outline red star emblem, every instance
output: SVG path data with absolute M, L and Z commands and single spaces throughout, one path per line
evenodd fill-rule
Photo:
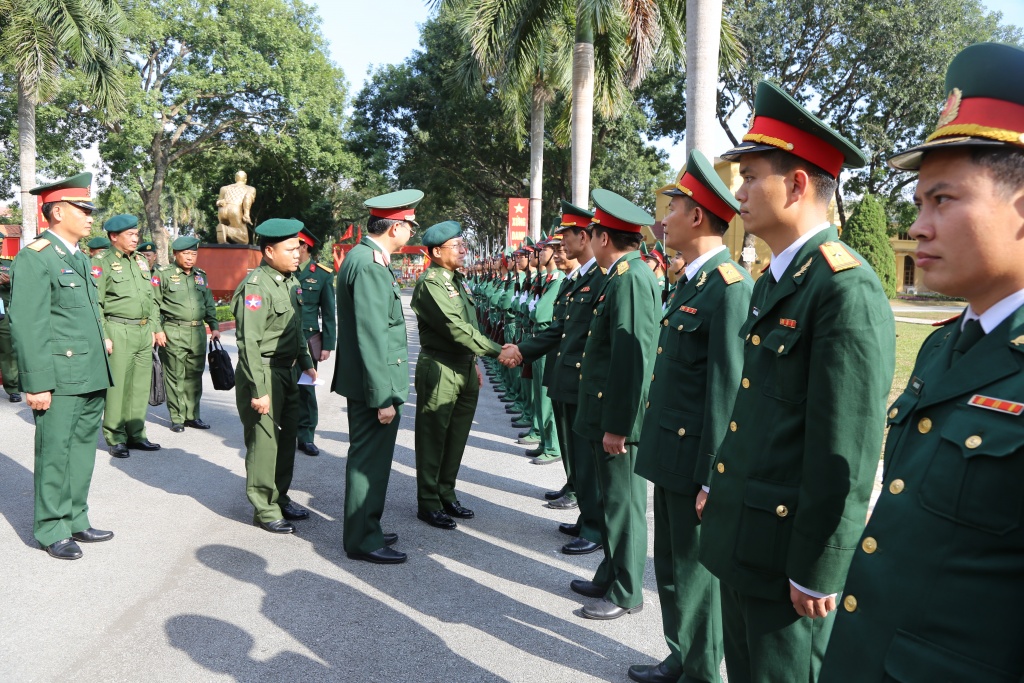
M 262 297 L 256 294 L 245 297 L 245 305 L 247 309 L 253 310 L 257 310 L 261 308 L 262 302 Z
M 155 276 L 151 278 L 151 282 L 153 286 L 158 287 L 160 286 L 161 282 L 161 280 L 156 276 Z
M 101 276 L 103 271 L 101 267 L 97 266 L 93 266 L 91 269 L 91 274 L 94 278 L 98 278 Z

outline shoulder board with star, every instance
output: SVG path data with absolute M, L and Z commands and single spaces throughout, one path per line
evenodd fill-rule
M 819 248 L 833 272 L 839 272 L 857 267 L 863 264 L 855 258 L 845 245 L 837 241 L 823 243 Z
M 744 280 L 743 276 L 733 264 L 729 263 L 722 263 L 717 269 L 717 270 L 727 285 L 730 285 Z
M 51 241 L 41 238 L 35 240 L 31 243 L 27 245 L 27 248 L 37 252 L 40 252 L 47 247 L 51 245 Z
M 629 262 L 625 261 L 621 261 L 616 267 L 616 274 L 620 276 L 627 272 L 629 269 Z
M 372 254 L 373 262 L 381 266 L 388 267 L 385 259 L 383 253 L 373 249 L 373 256 Z

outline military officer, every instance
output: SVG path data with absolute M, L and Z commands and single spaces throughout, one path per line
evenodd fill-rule
M 742 378 L 726 436 L 716 455 L 709 496 L 698 493 L 696 507 L 703 516 L 699 559 L 721 582 L 725 653 L 730 681 L 815 680 L 834 619 L 830 616 L 864 522 L 881 446 L 885 406 L 894 370 L 895 340 L 893 313 L 877 277 L 861 257 L 839 242 L 837 230 L 826 219 L 842 166 L 862 167 L 866 159 L 859 150 L 774 85 L 762 81 L 757 90 L 754 120 L 742 143 L 722 156 L 738 162 L 743 183 L 736 193 L 746 230 L 762 238 L 773 252 L 771 263 L 755 286 L 743 330 L 744 348 Z
M 667 245 L 682 254 L 687 265 L 683 279 L 664 313 L 650 393 L 637 456 L 636 473 L 654 483 L 654 565 L 669 656 L 657 665 L 634 665 L 627 671 L 630 678 L 641 683 L 718 682 L 723 652 L 718 581 L 698 561 L 700 523 L 694 507 L 696 495 L 709 480 L 712 462 L 726 433 L 742 371 L 743 341 L 738 332 L 745 321 L 753 282 L 746 270 L 733 261 L 722 239 L 740 205 L 704 156 L 693 149 L 676 187 L 663 193 L 671 197 L 668 213 L 663 220 Z
M 175 263 L 160 268 L 153 274 L 152 283 L 164 335 L 157 339 L 161 361 L 164 368 L 164 380 L 172 432 L 182 432 L 186 426 L 197 429 L 209 429 L 210 425 L 200 418 L 203 375 L 207 350 L 206 324 L 211 329 L 211 339 L 220 339 L 219 325 L 216 315 L 216 308 L 205 271 L 196 266 L 198 238 L 181 235 L 171 244 Z
M 415 208 L 424 196 L 420 190 L 408 189 L 372 198 L 364 204 L 370 212 L 366 235 L 351 251 L 339 271 L 337 281 L 338 327 L 337 357 L 332 390 L 347 398 L 350 443 L 347 457 L 343 541 L 345 550 L 350 558 L 382 564 L 397 564 L 407 560 L 406 554 L 389 547 L 398 541 L 397 534 L 383 532 L 381 524 L 397 435 L 409 389 L 407 333 L 399 283 L 390 266 L 391 255 L 408 242 L 418 224 L 415 220 Z
M 478 327 L 472 298 L 461 272 L 467 250 L 462 238 L 461 225 L 453 221 L 444 221 L 424 231 L 422 241 L 432 262 L 414 289 L 411 306 L 417 317 L 421 347 L 415 375 L 416 399 L 415 447 L 417 479 L 418 519 L 438 528 L 455 529 L 457 524 L 451 517 L 466 519 L 474 517 L 473 511 L 461 505 L 455 491 L 456 479 L 470 431 L 483 378 L 475 362 L 478 355 L 498 356 L 503 347 L 484 336 Z
M 157 252 L 155 243 L 150 241 L 140 242 L 135 252 L 143 255 L 146 259 L 150 267 L 150 270 L 155 272 L 157 265 Z
M 307 519 L 310 512 L 291 501 L 288 495 L 293 472 L 299 397 L 297 384 L 300 369 L 313 382 L 318 377 L 302 333 L 296 280 L 293 275 L 299 264 L 299 233 L 304 227 L 301 221 L 290 219 L 268 219 L 255 229 L 262 255 L 261 264 L 241 281 L 233 295 L 231 304 L 235 319 L 238 360 L 236 371 L 236 406 L 243 426 L 246 449 L 246 493 L 254 509 L 253 524 L 271 533 L 286 534 L 296 531 L 292 521 Z
M 77 542 L 101 542 L 114 537 L 112 532 L 93 529 L 89 520 L 88 494 L 95 461 L 96 445 L 106 391 L 113 381 L 104 345 L 97 294 L 88 259 L 81 253 L 77 242 L 90 234 L 94 208 L 90 198 L 91 173 L 83 173 L 59 182 L 35 188 L 30 193 L 38 197 L 42 216 L 50 227 L 20 253 L 14 264 L 12 278 L 11 332 L 18 359 L 21 383 L 36 424 L 34 477 L 34 537 L 54 558 L 72 560 L 83 556 Z
M 315 368 L 321 362 L 326 361 L 337 344 L 334 274 L 328 267 L 315 261 L 314 257 L 321 243 L 308 228 L 299 233 L 300 247 L 300 266 L 296 276 L 299 282 L 303 335 L 307 344 L 319 334 L 319 342 L 312 345 L 320 347 L 318 353 L 312 358 Z M 299 422 L 297 436 L 299 450 L 311 456 L 319 456 L 319 449 L 314 442 L 314 436 L 318 422 L 318 407 L 314 386 L 301 386 L 299 390 L 300 400 Z
M 602 541 L 608 562 L 602 565 L 592 581 L 573 580 L 572 590 L 594 599 L 583 607 L 582 617 L 606 620 L 641 611 L 643 606 L 642 583 L 647 551 L 647 482 L 635 473 L 636 454 L 653 367 L 661 299 L 653 272 L 643 264 L 638 247 L 642 239 L 641 226 L 653 224 L 654 218 L 631 202 L 613 192 L 598 188 L 592 192 L 595 208 L 592 247 L 599 266 L 608 273 L 595 289 L 597 294 L 580 368 L 579 405 L 573 429 L 590 444 L 603 510 Z
M 531 363 L 532 376 L 530 385 L 535 409 L 535 423 L 540 441 L 536 447 L 527 451 L 526 455 L 533 456 L 532 463 L 541 465 L 560 462 L 562 458 L 555 422 L 554 411 L 548 389 L 543 380 L 546 371 L 547 355 L 538 358 Z M 528 306 L 529 330 L 527 338 L 531 338 L 551 325 L 555 304 L 563 274 L 558 268 L 554 258 L 556 242 L 560 243 L 560 239 L 550 239 L 544 236 L 538 244 L 538 283 L 534 290 L 536 294 Z
M 0 348 L 0 373 L 2 373 L 4 390 L 8 393 L 9 402 L 16 403 L 22 400 L 20 391 L 17 358 L 11 338 L 10 327 L 10 321 L 6 315 L 10 308 L 11 296 L 11 285 L 10 274 L 14 260 L 0 255 L 0 315 Z M 0 232 L 0 250 L 2 250 L 4 239 L 4 234 Z
M 964 313 L 941 325 L 922 345 L 908 384 L 889 410 L 883 490 L 855 552 L 820 677 L 823 683 L 892 681 L 978 681 L 1015 683 L 1024 679 L 1024 653 L 1019 646 L 1024 627 L 1024 516 L 1020 483 L 1024 478 L 1024 306 L 1024 140 L 1024 51 L 1015 46 L 987 43 L 970 46 L 952 59 L 944 83 L 948 98 L 936 128 L 924 143 L 889 160 L 896 169 L 920 172 L 914 198 L 920 213 L 908 233 L 917 240 L 916 262 L 927 288 L 969 302 Z
M 111 242 L 107 237 L 97 236 L 89 240 L 87 244 L 90 258 L 100 258 L 111 246 Z
M 103 226 L 111 242 L 111 248 L 100 257 L 92 259 L 91 274 L 98 288 L 99 304 L 104 316 L 105 344 L 109 355 L 114 382 L 107 394 L 103 424 L 103 431 L 111 455 L 120 458 L 129 458 L 129 449 L 156 451 L 160 446 L 148 440 L 145 425 L 152 379 L 153 347 L 156 342 L 164 343 L 165 339 L 159 320 L 159 310 L 154 296 L 149 263 L 145 257 L 135 253 L 138 240 L 138 220 L 134 215 L 120 214 L 110 218 Z

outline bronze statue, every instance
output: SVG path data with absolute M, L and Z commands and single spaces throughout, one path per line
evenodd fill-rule
M 216 205 L 218 210 L 217 242 L 221 244 L 229 243 L 244 244 L 249 244 L 249 228 L 252 224 L 250 209 L 256 195 L 256 189 L 246 184 L 247 174 L 243 171 L 238 171 L 235 175 L 235 183 L 221 187 Z

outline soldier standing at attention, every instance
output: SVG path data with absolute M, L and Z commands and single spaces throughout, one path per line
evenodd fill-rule
M 99 304 L 104 316 L 105 341 L 113 377 L 113 386 L 108 390 L 103 422 L 103 431 L 111 455 L 120 458 L 129 458 L 129 449 L 156 451 L 160 446 L 149 441 L 146 434 L 146 418 L 152 378 L 153 345 L 167 341 L 159 322 L 159 311 L 153 294 L 152 275 L 147 258 L 135 253 L 138 240 L 138 220 L 134 215 L 122 214 L 111 217 L 104 225 L 113 246 L 100 257 L 92 259 L 91 274 L 98 288 Z
M 11 336 L 9 314 L 11 298 L 11 285 L 10 274 L 14 260 L 0 255 L 0 299 L 5 315 L 0 321 L 0 371 L 3 377 L 3 385 L 11 403 L 16 403 L 22 400 L 20 391 L 17 358 Z M 3 246 L 4 235 L 0 232 L 0 250 Z
M 595 208 L 592 247 L 598 265 L 607 273 L 598 285 L 580 371 L 579 407 L 573 427 L 579 436 L 589 441 L 604 515 L 601 540 L 607 557 L 592 581 L 575 580 L 570 583 L 573 591 L 596 599 L 582 608 L 584 618 L 610 620 L 643 609 L 643 576 L 647 552 L 647 482 L 635 473 L 636 455 L 655 356 L 656 339 L 661 308 L 655 275 L 642 261 L 638 247 L 642 239 L 641 226 L 654 224 L 653 218 L 630 201 L 608 190 L 596 189 L 592 192 Z
M 454 518 L 468 519 L 474 516 L 473 511 L 461 505 L 455 493 L 456 479 L 465 449 L 483 380 L 475 361 L 478 355 L 498 356 L 503 347 L 489 339 L 479 330 L 471 294 L 460 271 L 467 251 L 459 222 L 447 221 L 434 225 L 425 231 L 422 241 L 432 262 L 414 289 L 411 306 L 417 317 L 421 347 L 415 375 L 416 399 L 415 444 L 419 519 L 437 528 L 456 529 Z
M 727 429 L 742 371 L 743 341 L 738 332 L 745 322 L 753 282 L 746 270 L 733 261 L 722 239 L 740 206 L 707 159 L 694 149 L 676 187 L 663 193 L 671 197 L 664 223 L 667 245 L 683 254 L 687 267 L 663 317 L 654 371 L 636 462 L 636 473 L 654 483 L 654 565 L 662 612 L 663 630 L 670 654 L 658 665 L 634 665 L 627 670 L 630 678 L 641 683 L 674 683 L 681 678 L 688 683 L 718 683 L 723 651 L 719 582 L 699 561 L 700 522 L 694 509 L 696 495 L 709 480 L 712 463 Z
M 916 263 L 927 288 L 969 302 L 963 314 L 945 322 L 923 343 L 906 389 L 889 409 L 883 490 L 855 552 L 820 677 L 821 683 L 872 683 L 892 680 L 1017 682 L 1024 679 L 1024 652 L 1020 647 L 1024 624 L 1024 370 L 1024 108 L 1024 49 L 986 42 L 965 48 L 950 64 L 944 81 L 948 98 L 935 130 L 925 143 L 893 157 L 890 166 L 920 172 L 914 199 L 920 211 L 908 234 L 917 240 Z
M 313 260 L 320 242 L 307 228 L 298 234 L 300 242 L 300 266 L 296 276 L 299 282 L 302 326 L 304 340 L 309 343 L 310 338 L 320 335 L 320 350 L 317 356 L 312 358 L 314 367 L 328 359 L 337 342 L 335 297 L 333 272 L 325 266 Z M 314 386 L 300 386 L 299 390 L 300 404 L 297 438 L 299 450 L 311 456 L 318 456 L 320 451 L 313 441 L 318 421 L 318 407 Z
M 339 271 L 337 280 L 338 330 L 337 355 L 332 390 L 347 398 L 350 443 L 346 462 L 345 511 L 343 536 L 344 548 L 350 558 L 383 564 L 396 564 L 406 561 L 406 554 L 390 548 L 398 540 L 397 533 L 383 533 L 381 523 L 403 405 L 408 398 L 409 384 L 407 333 L 399 283 L 390 267 L 391 254 L 407 244 L 418 224 L 415 220 L 415 208 L 424 196 L 420 190 L 409 189 L 372 198 L 365 203 L 370 212 L 366 235 L 351 251 Z
M 538 244 L 538 283 L 533 290 L 539 291 L 530 302 L 528 313 L 529 324 L 525 339 L 531 339 L 552 325 L 555 302 L 564 274 L 558 269 L 554 257 L 556 242 L 560 244 L 561 236 L 557 239 L 549 239 L 542 234 L 542 239 Z M 540 439 L 539 444 L 526 452 L 533 464 L 549 464 L 561 461 L 562 455 L 555 423 L 555 415 L 548 389 L 543 380 L 546 374 L 547 356 L 542 356 L 531 362 L 532 375 L 531 386 L 535 411 L 535 421 Z
M 699 556 L 702 563 L 720 579 L 725 653 L 730 682 L 815 681 L 834 620 L 830 617 L 863 526 L 881 449 L 885 405 L 894 372 L 895 340 L 893 313 L 876 275 L 863 259 L 838 241 L 838 232 L 826 219 L 842 166 L 864 166 L 865 155 L 775 86 L 762 81 L 757 88 L 755 117 L 743 143 L 722 157 L 739 162 L 743 183 L 736 193 L 746 230 L 764 239 L 774 257 L 754 288 L 749 313 L 743 327 L 744 353 L 742 377 L 726 437 L 717 453 L 709 494 L 698 494 L 696 509 L 703 516 Z
M 196 266 L 198 238 L 183 236 L 175 239 L 172 245 L 174 263 L 160 268 L 151 278 L 165 336 L 157 339 L 161 361 L 164 367 L 164 381 L 172 432 L 182 432 L 186 426 L 197 429 L 209 429 L 210 425 L 200 419 L 200 405 L 207 348 L 206 324 L 210 327 L 212 339 L 220 339 L 219 324 L 216 317 L 216 308 L 205 271 Z
M 86 173 L 30 191 L 39 198 L 42 216 L 50 227 L 24 249 L 15 261 L 12 278 L 11 332 L 18 357 L 21 384 L 36 424 L 34 474 L 34 537 L 53 558 L 73 560 L 83 556 L 77 542 L 99 542 L 111 539 L 114 532 L 92 529 L 89 519 L 88 494 L 95 462 L 97 440 L 106 392 L 113 379 L 105 350 L 97 295 L 88 260 L 77 243 L 90 234 L 94 207 L 89 196 L 92 174 Z
M 99 258 L 111 247 L 111 243 L 109 239 L 100 235 L 89 240 L 87 244 L 90 258 Z
M 288 494 L 293 473 L 299 397 L 297 384 L 300 370 L 315 382 L 317 376 L 302 333 L 298 287 L 293 274 L 299 266 L 299 232 L 304 225 L 295 219 L 269 219 L 255 228 L 263 258 L 259 267 L 241 281 L 234 293 L 231 304 L 235 319 L 238 360 L 236 371 L 236 406 L 243 426 L 246 449 L 246 493 L 254 509 L 253 524 L 273 533 L 286 534 L 296 531 L 291 521 L 307 519 L 310 512 L 291 501 Z

